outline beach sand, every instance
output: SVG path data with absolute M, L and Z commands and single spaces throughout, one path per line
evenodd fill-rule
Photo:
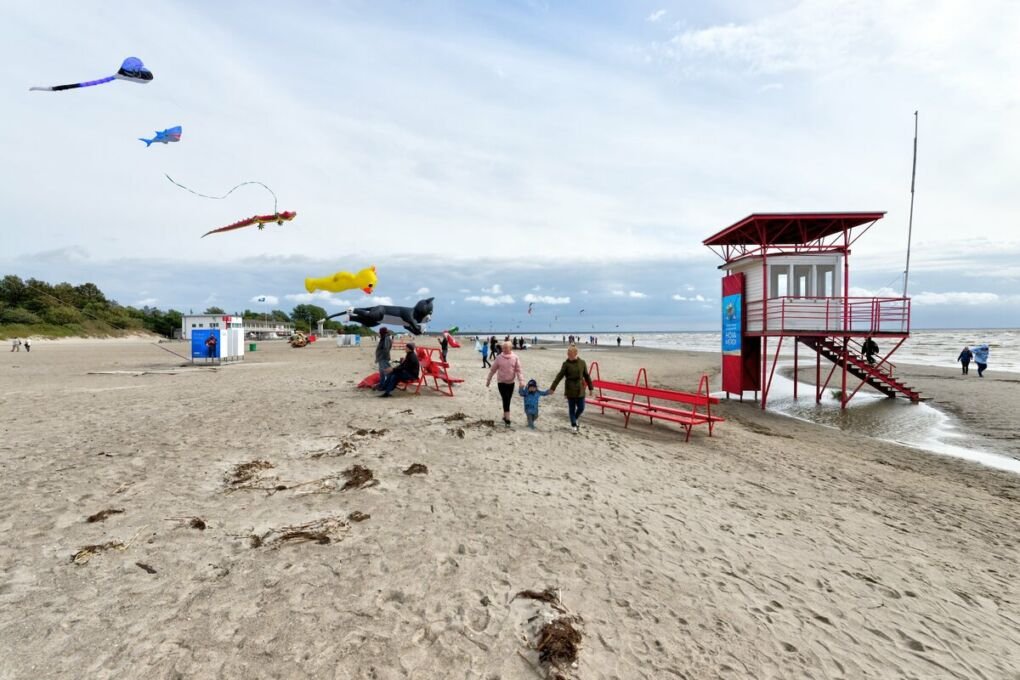
M 514 596 L 519 590 L 553 588 L 584 634 L 576 668 L 563 669 L 565 678 L 1020 678 L 1020 476 L 759 411 L 753 403 L 724 402 L 714 437 L 697 429 L 688 444 L 670 425 L 635 423 L 626 431 L 618 414 L 586 413 L 581 435 L 570 434 L 561 396 L 545 399 L 537 433 L 526 430 L 517 397 L 514 429 L 502 429 L 497 390 L 486 390 L 478 356 L 470 347 L 450 351 L 454 374 L 467 379 L 453 399 L 430 392 L 382 400 L 354 385 L 372 370 L 372 347 L 339 349 L 324 341 L 300 350 L 265 342 L 241 364 L 214 369 L 179 368 L 181 361 L 148 343 L 36 343 L 31 354 L 4 353 L 0 368 L 0 678 L 478 678 L 507 680 L 546 677 L 531 646 L 537 625 L 554 615 L 550 605 Z M 717 377 L 717 355 L 583 347 L 582 357 L 600 362 L 603 378 L 629 380 L 645 365 L 654 384 L 692 390 L 703 370 Z M 949 373 L 925 369 L 918 387 L 977 428 L 990 417 L 1015 437 L 1018 391 L 1005 383 L 977 409 Z M 521 352 L 525 373 L 546 388 L 563 357 L 561 348 Z M 377 484 L 344 490 L 343 472 L 358 464 L 371 470 Z M 235 466 L 254 461 L 270 463 L 239 484 Z M 112 543 L 107 549 L 72 557 L 86 546 Z M 403 474 L 415 462 L 427 466 L 428 474 Z M 104 510 L 123 510 L 91 523 L 86 518 Z

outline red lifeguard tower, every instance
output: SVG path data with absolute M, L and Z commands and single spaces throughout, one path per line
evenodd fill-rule
M 903 396 L 917 403 L 921 394 L 895 377 L 895 366 L 888 360 L 910 335 L 910 299 L 906 297 L 850 297 L 849 258 L 852 245 L 886 214 L 882 212 L 856 212 L 852 213 L 754 213 L 702 242 L 724 260 L 722 286 L 722 354 L 723 391 L 742 396 L 745 391 L 761 392 L 760 406 L 764 410 L 780 353 L 786 339 L 793 339 L 794 395 L 796 399 L 800 344 L 815 352 L 815 398 L 818 402 L 839 368 L 841 408 L 866 384 L 890 397 Z M 864 345 L 869 337 L 892 348 L 874 355 L 869 363 Z M 833 364 L 825 377 L 822 373 L 822 358 Z M 777 338 L 770 365 L 769 338 Z M 860 381 L 855 387 L 847 382 L 854 378 Z

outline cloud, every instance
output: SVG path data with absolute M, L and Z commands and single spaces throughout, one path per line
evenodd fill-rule
M 133 304 L 137 307 L 141 307 L 154 306 L 158 301 L 158 299 L 154 297 L 150 297 L 138 301 Z
M 688 302 L 708 302 L 707 298 L 700 294 L 693 296 L 684 296 L 677 294 L 671 296 L 673 300 L 677 301 Z
M 507 304 L 513 304 L 515 300 L 511 295 L 504 294 L 496 297 L 489 295 L 475 296 L 469 296 L 464 299 L 467 302 L 475 302 L 487 306 L 495 306 Z
M 628 292 L 621 290 L 614 290 L 610 293 L 615 296 L 625 296 L 634 299 L 642 299 L 648 297 L 645 293 L 632 290 Z
M 269 305 L 274 306 L 279 304 L 279 299 L 277 296 L 269 295 L 258 295 L 251 298 L 249 302 L 253 303 Z
M 660 8 L 649 15 L 645 20 L 652 23 L 657 23 L 667 14 L 667 10 Z
M 347 308 L 354 305 L 350 300 L 336 297 L 335 294 L 325 291 L 317 291 L 313 293 L 285 294 L 284 298 L 289 301 L 301 304 L 311 304 L 324 305 L 339 308 Z
M 911 295 L 912 303 L 919 306 L 955 305 L 980 306 L 1016 302 L 1020 300 L 1020 296 L 1003 296 L 990 292 L 944 292 L 940 293 L 927 291 Z
M 462 288 L 458 289 L 458 292 L 462 294 L 466 294 L 471 292 L 471 290 L 466 288 Z
M 490 288 L 481 288 L 482 292 L 493 295 L 501 295 L 503 292 L 500 284 L 495 284 Z
M 569 304 L 571 300 L 569 296 L 534 295 L 530 293 L 524 296 L 524 301 L 531 303 L 539 303 L 553 305 L 558 305 Z
M 425 295 L 429 294 L 430 290 L 429 288 L 425 287 L 421 287 L 416 291 L 416 295 Z

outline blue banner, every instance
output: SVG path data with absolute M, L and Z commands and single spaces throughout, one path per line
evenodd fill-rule
M 192 359 L 220 358 L 220 331 L 216 329 L 192 329 L 191 334 L 191 349 Z M 210 337 L 216 338 L 215 345 L 210 347 L 207 343 Z
M 741 312 L 742 306 L 742 294 L 738 293 L 722 297 L 722 353 L 740 352 L 741 348 L 742 328 Z

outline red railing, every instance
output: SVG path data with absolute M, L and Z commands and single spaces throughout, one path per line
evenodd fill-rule
M 784 297 L 748 302 L 746 330 L 750 332 L 800 332 L 877 333 L 910 333 L 910 298 L 834 297 Z

